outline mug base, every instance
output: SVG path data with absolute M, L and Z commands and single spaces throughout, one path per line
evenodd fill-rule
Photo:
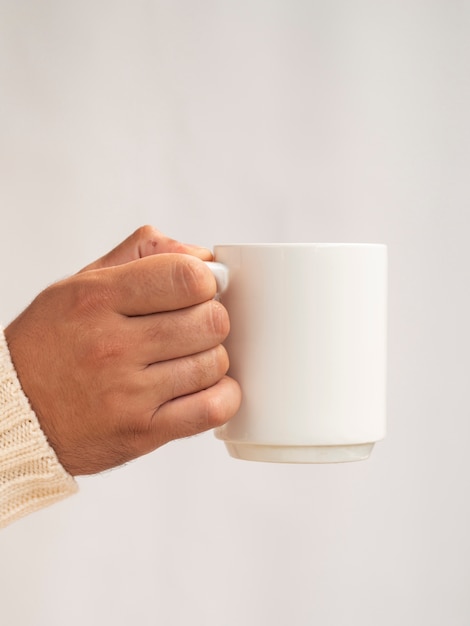
M 368 459 L 375 444 L 372 442 L 362 444 L 340 445 L 305 446 L 290 446 L 255 444 L 225 441 L 226 447 L 231 457 L 243 460 L 278 463 L 337 463 L 358 461 Z

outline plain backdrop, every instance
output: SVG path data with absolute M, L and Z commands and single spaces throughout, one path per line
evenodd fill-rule
M 232 460 L 211 433 L 171 444 L 126 467 L 80 481 L 80 494 L 12 525 L 0 533 L 0 624 L 7 626 L 183 626 L 397 626 L 470 625 L 470 386 L 469 280 L 470 246 L 470 2 L 451 0 L 323 0 L 81 0 L 0 0 L 0 319 L 5 326 L 44 286 L 73 272 L 108 250 L 140 225 L 149 222 L 176 238 L 205 245 L 238 241 L 381 242 L 390 247 L 388 434 L 365 463 L 328 466 L 288 466 Z

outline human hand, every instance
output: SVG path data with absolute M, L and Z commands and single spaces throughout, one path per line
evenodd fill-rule
M 6 328 L 5 334 L 13 361 L 23 388 L 51 445 L 65 469 L 72 475 L 97 473 L 143 455 L 174 439 L 193 435 L 225 423 L 238 410 L 241 394 L 237 383 L 227 376 L 228 357 L 221 343 L 229 333 L 229 320 L 224 306 L 213 300 L 216 290 L 215 280 L 203 261 L 213 258 L 208 250 L 186 245 L 166 237 L 151 227 L 143 227 L 112 251 L 77 274 L 45 289 L 20 316 Z

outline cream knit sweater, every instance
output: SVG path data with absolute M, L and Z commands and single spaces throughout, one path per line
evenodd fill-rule
M 2 328 L 0 328 L 0 528 L 19 518 L 76 492 L 78 488 L 75 481 L 60 464 L 55 453 L 49 444 L 29 403 L 22 389 L 11 358 Z

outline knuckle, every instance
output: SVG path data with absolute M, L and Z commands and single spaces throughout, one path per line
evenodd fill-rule
M 194 392 L 203 389 L 207 384 L 208 379 L 211 377 L 214 370 L 214 357 L 210 354 L 206 353 L 196 357 L 183 360 L 181 364 L 181 370 L 175 369 L 173 383 L 173 391 L 174 395 L 180 395 L 181 390 L 184 392 L 189 389 Z
M 178 242 L 164 234 L 159 230 L 152 225 L 148 224 L 144 224 L 135 231 L 133 235 L 138 241 L 145 243 L 152 243 L 155 247 L 159 243 L 165 244 L 167 246 L 177 247 Z M 181 243 L 181 249 L 184 250 L 184 245 Z
M 212 296 L 208 291 L 207 269 L 204 264 L 194 257 L 183 255 L 173 265 L 173 281 L 175 292 L 181 291 L 191 300 L 201 300 Z
M 227 353 L 225 349 L 222 345 L 218 346 L 192 357 L 181 359 L 178 364 L 171 371 L 171 377 L 167 377 L 165 384 L 170 391 L 172 397 L 177 397 L 181 395 L 185 395 L 189 390 L 193 393 L 207 388 L 215 384 L 225 375 L 228 370 L 229 362 Z
M 93 330 L 85 329 L 80 333 L 82 338 L 77 344 L 77 357 L 83 366 L 97 373 L 102 372 L 106 374 L 112 369 L 114 378 L 119 374 L 119 363 L 123 361 L 123 358 L 126 352 L 126 345 L 119 333 L 97 327 Z M 114 380 L 105 385 L 105 389 L 109 388 L 114 389 Z
M 228 369 L 228 357 L 227 352 L 221 344 L 201 354 L 200 357 L 195 360 L 194 367 L 194 374 L 195 382 L 200 384 L 199 386 L 204 387 L 219 380 L 224 376 Z
M 224 306 L 219 302 L 212 300 L 208 304 L 208 321 L 210 329 L 213 335 L 223 340 L 227 337 L 230 331 L 230 322 L 228 313 Z
M 149 436 L 151 421 L 144 415 L 140 415 L 138 416 L 132 416 L 132 418 L 125 416 L 120 420 L 119 429 L 119 433 L 124 436 L 130 446 L 134 444 L 139 445 L 142 440 Z
M 93 362 L 97 364 L 101 364 L 110 362 L 114 362 L 120 359 L 124 353 L 124 347 L 122 342 L 117 336 L 104 334 L 96 337 L 94 342 L 90 350 L 90 357 Z
M 140 257 L 146 256 L 157 251 L 159 242 L 161 239 L 161 234 L 153 227 L 147 224 L 142 226 L 135 231 L 132 237 L 135 243 L 138 248 Z
M 205 421 L 208 428 L 215 428 L 223 424 L 227 421 L 227 413 L 225 403 L 223 397 L 219 394 L 213 394 L 211 397 L 206 399 L 205 410 Z
M 134 233 L 134 237 L 139 240 L 144 240 L 150 238 L 148 237 L 153 237 L 156 235 L 156 231 L 151 225 L 147 224 L 140 226 Z
M 227 351 L 224 346 L 220 345 L 214 349 L 215 353 L 214 357 L 216 370 L 222 376 L 226 374 L 229 368 L 229 357 Z

